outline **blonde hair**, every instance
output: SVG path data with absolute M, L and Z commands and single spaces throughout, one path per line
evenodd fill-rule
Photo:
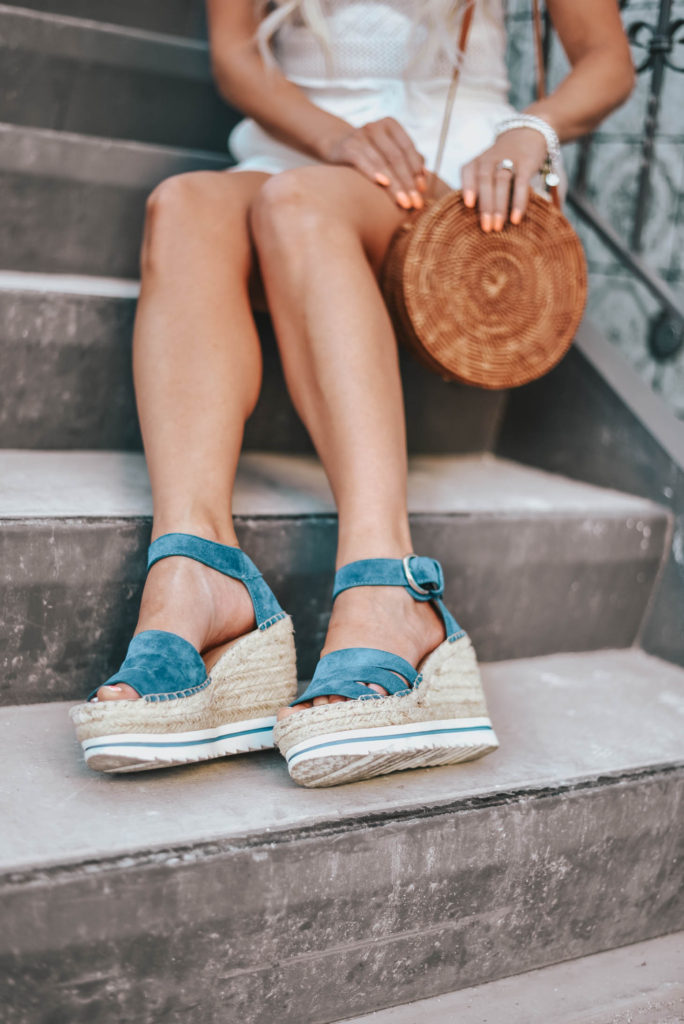
M 270 42 L 280 26 L 296 13 L 318 40 L 326 55 L 330 57 L 330 38 L 321 0 L 281 0 L 268 4 L 262 0 L 258 0 L 263 15 L 257 31 L 257 42 L 264 61 L 271 66 L 275 63 Z M 415 24 L 426 28 L 426 40 L 421 49 L 421 55 L 435 56 L 444 51 L 453 63 L 457 58 L 457 41 L 455 27 L 459 22 L 463 11 L 475 1 L 486 10 L 490 5 L 489 0 L 415 0 L 416 13 Z

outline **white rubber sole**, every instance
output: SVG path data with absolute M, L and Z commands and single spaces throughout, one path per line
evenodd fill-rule
M 300 742 L 289 749 L 286 756 L 288 768 L 293 779 L 307 786 L 323 786 L 340 784 L 404 769 L 450 764 L 476 759 L 498 749 L 499 743 L 488 717 L 437 720 L 324 734 Z
M 252 719 L 207 729 L 181 733 L 123 733 L 93 737 L 82 742 L 86 764 L 93 769 L 113 773 L 124 773 L 179 765 L 238 754 L 274 748 L 273 730 L 276 720 L 275 715 L 264 718 Z

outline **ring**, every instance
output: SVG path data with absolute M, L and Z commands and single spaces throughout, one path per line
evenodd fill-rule
M 508 158 L 504 158 L 496 165 L 496 170 L 505 170 L 511 172 L 513 175 L 515 172 L 515 165 L 513 161 Z

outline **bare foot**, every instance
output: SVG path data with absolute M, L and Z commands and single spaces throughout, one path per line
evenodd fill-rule
M 134 635 L 146 629 L 157 629 L 176 633 L 191 643 L 204 656 L 208 671 L 217 659 L 213 655 L 216 648 L 255 628 L 255 618 L 252 603 L 245 585 L 192 559 L 180 556 L 173 556 L 159 561 L 150 569 L 144 588 L 138 621 Z M 130 685 L 123 683 L 98 688 L 97 700 L 137 699 L 139 695 Z
M 444 627 L 440 617 L 429 602 L 416 602 L 403 588 L 380 586 L 361 586 L 344 591 L 335 599 L 325 644 L 320 656 L 349 647 L 370 647 L 389 651 L 402 657 L 415 666 L 445 639 Z M 300 710 L 326 703 L 344 701 L 349 698 L 338 696 L 317 697 L 311 702 L 305 702 L 292 708 L 283 708 L 278 713 L 279 721 Z M 383 695 L 388 692 L 380 686 L 370 683 L 369 688 Z

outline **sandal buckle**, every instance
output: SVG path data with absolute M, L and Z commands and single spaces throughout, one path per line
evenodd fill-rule
M 423 597 L 434 597 L 439 596 L 437 592 L 440 588 L 424 588 L 419 585 L 414 577 L 410 567 L 410 559 L 417 557 L 414 553 L 405 556 L 402 560 L 402 564 L 404 572 L 409 588 L 415 593 Z

